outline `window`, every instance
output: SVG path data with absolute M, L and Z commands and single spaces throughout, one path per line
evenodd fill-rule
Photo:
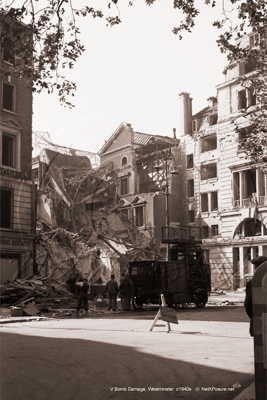
M 15 168 L 15 137 L 11 135 L 7 134 L 4 133 L 2 136 L 2 164 L 3 166 L 7 166 Z
M 201 211 L 203 212 L 207 212 L 209 211 L 208 204 L 208 193 L 203 193 L 205 194 L 201 194 Z
M 2 108 L 10 111 L 14 111 L 15 109 L 15 101 L 14 97 L 15 95 L 15 91 L 14 86 L 9 84 L 5 82 L 3 82 L 3 93 Z
M 196 132 L 197 130 L 197 120 L 193 120 L 192 123 L 192 132 Z
M 211 192 L 211 211 L 215 211 L 218 210 L 218 198 L 217 191 L 215 192 Z
M 38 179 L 39 175 L 39 168 L 36 168 L 32 170 L 32 180 Z
M 194 223 L 195 221 L 195 217 L 194 210 L 189 210 L 188 213 L 188 223 Z
M 139 206 L 141 207 L 135 207 L 135 212 L 136 226 L 138 226 L 139 227 L 144 225 L 143 220 L 143 206 Z
M 248 105 L 249 107 L 252 106 L 256 105 L 256 96 L 250 89 L 248 92 Z
M 191 198 L 189 197 L 194 197 L 194 179 L 190 179 L 192 180 L 188 180 L 188 197 Z
M 10 38 L 4 37 L 3 44 L 3 60 L 12 64 L 14 64 L 15 58 L 13 54 L 12 55 L 13 51 L 14 43 Z
M 211 151 L 217 149 L 217 139 L 216 135 L 213 135 L 206 137 L 201 140 L 201 150 L 202 154 L 204 152 Z
M 212 164 L 205 165 L 201 165 L 201 180 L 205 180 L 212 179 L 217 177 L 217 167 L 216 163 L 212 163 Z
M 217 114 L 212 114 L 214 115 L 210 115 L 209 118 L 209 125 L 212 126 L 216 124 L 217 124 L 218 116 Z
M 128 178 L 121 178 L 121 182 L 120 180 L 121 186 L 121 195 L 124 195 L 128 193 Z
M 190 169 L 194 167 L 193 156 L 193 154 L 189 154 L 188 156 L 187 154 L 187 169 Z
M 202 226 L 202 239 L 205 239 L 209 237 L 209 227 L 207 226 Z
M 211 236 L 218 236 L 219 232 L 218 229 L 218 225 L 211 225 Z
M 249 39 L 250 43 L 251 44 L 249 44 L 251 48 L 252 48 L 259 44 L 260 36 L 258 33 L 254 33 L 256 34 L 251 35 Z
M 121 164 L 123 166 L 127 165 L 127 158 L 125 155 L 122 159 Z
M 12 191 L 7 189 L 2 188 L 0 189 L 1 199 L 1 206 L 0 227 L 3 228 L 11 228 L 12 222 Z
M 249 73 L 255 70 L 257 65 L 257 63 L 255 62 L 246 62 L 244 68 L 245 74 Z
M 244 109 L 248 106 L 247 105 L 246 90 L 242 90 L 238 92 L 238 110 Z

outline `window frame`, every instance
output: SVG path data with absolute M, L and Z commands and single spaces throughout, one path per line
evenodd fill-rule
M 188 223 L 195 223 L 195 210 L 188 210 Z M 193 215 L 193 219 L 192 217 Z
M 124 177 L 126 176 L 120 178 L 120 195 L 122 196 L 128 194 L 129 190 L 128 183 L 128 177 Z M 126 190 L 124 193 L 123 189 L 124 185 L 123 187 L 122 183 L 124 180 L 126 183 Z
M 204 153 L 211 151 L 217 150 L 218 146 L 217 134 L 216 133 L 214 134 L 202 137 L 201 140 L 201 154 Z M 207 149 L 208 145 L 208 141 L 209 142 L 213 139 L 215 139 L 215 147 L 211 148 L 212 149 Z
M 192 198 L 196 195 L 195 194 L 194 179 L 188 179 L 187 182 L 187 194 L 188 198 Z M 189 182 L 193 182 L 193 184 L 189 184 Z M 193 191 L 193 195 L 192 193 L 191 191 Z M 192 186 L 194 187 L 191 187 Z
M 16 86 L 8 82 L 2 81 L 2 90 L 1 107 L 2 109 L 7 112 L 16 114 L 17 109 L 16 106 Z M 9 86 L 13 88 L 12 97 L 12 108 L 11 110 L 7 108 L 4 107 L 4 85 L 5 85 Z
M 200 171 L 200 181 L 206 181 L 211 180 L 218 179 L 218 167 L 217 162 L 214 162 L 206 164 L 201 164 Z M 204 178 L 202 176 L 202 171 L 203 169 L 208 167 L 212 165 L 215 165 L 216 167 L 216 176 L 212 177 L 208 177 Z
M 187 170 L 189 169 L 193 169 L 194 167 L 194 157 L 192 152 L 191 154 L 187 154 Z
M 8 229 L 12 230 L 13 228 L 13 221 L 14 197 L 14 192 L 12 189 L 4 187 L 5 186 L 0 186 L 0 192 L 5 191 L 10 193 L 10 226 L 6 227 L 7 226 L 2 226 L 2 209 L 1 212 L 0 225 L 0 229 Z M 6 214 L 6 211 L 5 213 L 3 209 L 3 214 Z M 2 205 L 2 200 L 1 203 Z
M 5 127 L 0 127 L 0 167 L 6 169 L 14 170 L 16 171 L 20 171 L 21 165 L 21 132 L 22 131 L 17 128 L 10 126 L 6 125 Z M 3 137 L 4 135 L 8 136 L 12 136 L 14 139 L 14 160 L 13 167 L 5 165 L 4 166 L 2 161 L 3 147 Z
M 134 210 L 134 218 L 135 224 L 137 227 L 141 227 L 145 225 L 144 222 L 144 206 L 142 205 L 138 205 L 133 208 Z M 140 210 L 142 210 L 142 219 L 141 217 L 142 221 L 142 224 L 139 224 L 138 221 L 138 216 L 137 209 Z

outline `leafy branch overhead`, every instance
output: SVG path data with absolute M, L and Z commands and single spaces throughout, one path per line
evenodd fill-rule
M 1 43 L 4 48 L 4 59 L 9 62 L 9 67 L 7 72 L 28 80 L 34 92 L 46 91 L 50 93 L 57 91 L 61 103 L 69 107 L 73 106 L 70 100 L 74 95 L 76 88 L 76 84 L 67 78 L 67 69 L 72 69 L 75 63 L 85 50 L 81 40 L 81 33 L 79 29 L 80 18 L 98 19 L 103 21 L 105 25 L 112 27 L 122 22 L 120 7 L 124 2 L 117 0 L 108 0 L 96 3 L 100 9 L 86 5 L 87 1 L 71 0 L 27 0 L 23 2 L 16 0 L 1 2 L 0 14 L 1 34 Z M 264 146 L 266 142 L 266 117 L 265 112 L 267 108 L 266 89 L 266 39 L 267 9 L 266 0 L 173 0 L 174 11 L 179 11 L 182 17 L 180 24 L 176 27 L 170 27 L 175 35 L 181 40 L 184 33 L 192 32 L 201 11 L 196 6 L 206 5 L 207 16 L 211 8 L 216 8 L 220 11 L 222 16 L 221 20 L 209 22 L 219 30 L 218 34 L 217 43 L 222 53 L 226 53 L 229 64 L 226 69 L 231 69 L 238 63 L 245 61 L 254 64 L 253 73 L 247 74 L 242 77 L 242 85 L 249 90 L 257 99 L 257 107 L 248 115 L 247 110 L 243 111 L 245 116 L 252 119 L 257 138 L 257 151 L 264 155 Z M 239 39 L 245 34 L 253 31 L 259 33 L 254 43 L 244 47 Z M 160 0 L 143 0 L 150 7 Z M 135 0 L 128 1 L 128 6 L 135 7 Z M 246 153 L 255 163 L 254 153 Z

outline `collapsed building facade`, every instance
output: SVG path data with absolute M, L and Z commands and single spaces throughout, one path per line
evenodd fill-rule
M 127 271 L 128 262 L 137 259 L 153 258 L 157 257 L 157 249 L 153 240 L 142 235 L 120 209 L 122 202 L 117 192 L 118 182 L 117 174 L 112 161 L 100 167 L 96 162 L 97 158 L 96 154 L 61 147 L 47 142 L 46 147 L 33 160 L 32 164 L 34 180 L 38 186 L 37 207 L 37 228 L 36 261 L 39 273 L 65 283 L 77 273 L 87 278 L 91 284 L 98 284 L 105 283 L 110 277 L 111 273 L 115 273 L 116 278 L 120 279 L 121 273 Z
M 183 223 L 200 226 L 202 230 L 202 246 L 205 250 L 206 260 L 210 262 L 211 268 L 212 285 L 219 288 L 234 289 L 245 286 L 245 275 L 253 272 L 253 266 L 249 260 L 261 255 L 267 256 L 267 177 L 261 169 L 261 165 L 252 165 L 246 158 L 241 144 L 245 136 L 238 135 L 235 129 L 235 124 L 245 128 L 249 128 L 249 118 L 243 117 L 243 111 L 253 112 L 257 101 L 253 93 L 241 86 L 241 75 L 252 73 L 255 66 L 247 62 L 241 62 L 225 73 L 225 82 L 217 86 L 217 96 L 209 98 L 207 107 L 192 116 L 192 100 L 189 93 L 184 92 L 180 93 L 181 129 L 182 173 L 184 177 L 182 193 Z M 242 39 L 245 46 L 252 42 L 254 33 Z

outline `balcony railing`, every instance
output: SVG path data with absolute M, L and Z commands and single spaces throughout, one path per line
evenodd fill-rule
M 196 227 L 187 225 L 180 225 L 177 227 L 162 227 L 162 243 L 176 244 L 179 243 L 202 243 L 201 229 L 200 227 Z
M 252 207 L 250 206 L 254 207 L 257 203 L 256 198 L 254 197 L 250 197 L 246 199 L 243 199 L 242 204 L 243 202 L 243 207 Z

